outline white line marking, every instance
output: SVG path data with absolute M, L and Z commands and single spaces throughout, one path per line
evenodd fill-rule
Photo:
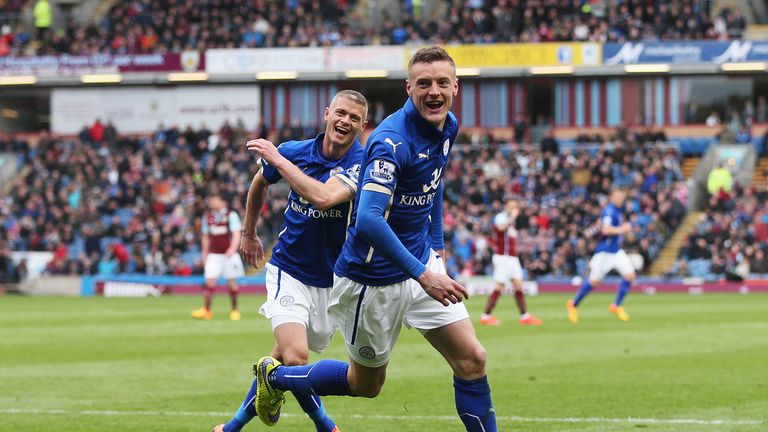
M 766 424 L 765 420 L 739 420 L 717 419 L 710 420 L 698 419 L 666 419 L 644 418 L 612 418 L 590 417 L 585 418 L 571 417 L 556 418 L 511 416 L 497 416 L 497 420 L 507 422 L 573 423 L 609 423 L 622 424 L 629 423 L 703 425 L 722 425 L 726 426 L 739 425 L 762 425 Z M 22 408 L 0 408 L 0 414 L 50 414 L 112 416 L 169 416 L 192 417 L 217 417 L 228 418 L 232 416 L 233 412 L 187 411 L 132 411 L 98 410 L 28 409 Z M 457 416 L 384 415 L 367 415 L 354 414 L 350 415 L 334 415 L 334 418 L 386 420 L 412 420 L 435 421 L 458 421 Z M 282 413 L 283 417 L 304 417 L 306 414 L 292 413 Z

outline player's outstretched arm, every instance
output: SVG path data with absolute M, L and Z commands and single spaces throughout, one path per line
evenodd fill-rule
M 601 229 L 601 234 L 606 235 L 622 235 L 627 233 L 632 230 L 631 223 L 626 222 L 619 226 L 613 226 L 607 223 L 603 223 Z
M 269 164 L 277 170 L 288 183 L 294 191 L 320 210 L 328 209 L 354 198 L 355 191 L 353 187 L 332 176 L 325 184 L 306 175 L 294 164 L 282 155 L 272 143 L 264 139 L 249 140 L 246 144 L 247 149 L 258 153 Z
M 258 262 L 264 258 L 264 252 L 262 243 L 257 234 L 257 226 L 261 211 L 265 202 L 268 187 L 268 183 L 260 171 L 254 177 L 248 192 L 242 230 L 242 236 L 240 240 L 240 252 L 247 263 L 258 269 Z
M 446 306 L 450 303 L 460 302 L 464 298 L 469 298 L 465 288 L 446 275 L 436 273 L 431 271 L 406 249 L 394 233 L 384 218 L 384 214 L 389 204 L 389 198 L 391 191 L 374 183 L 368 183 L 363 187 L 358 205 L 358 218 L 356 222 L 356 227 L 358 231 L 375 250 L 387 258 L 414 279 L 418 281 L 428 295 Z

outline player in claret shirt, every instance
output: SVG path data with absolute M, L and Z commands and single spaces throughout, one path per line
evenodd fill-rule
M 204 300 L 204 306 L 191 312 L 194 318 L 208 320 L 212 319 L 211 305 L 217 279 L 222 277 L 227 279 L 231 300 L 230 320 L 240 320 L 240 313 L 237 306 L 238 294 L 238 287 L 236 278 L 244 275 L 243 263 L 239 254 L 241 220 L 237 213 L 228 208 L 225 201 L 219 194 L 214 192 L 208 198 L 209 211 L 202 218 L 202 240 L 201 249 L 204 266 L 205 287 L 203 292 Z
M 542 321 L 528 312 L 522 287 L 523 277 L 522 268 L 517 253 L 517 239 L 518 233 L 515 227 L 515 221 L 519 213 L 519 208 L 516 200 L 510 199 L 505 204 L 505 210 L 495 216 L 493 223 L 494 225 L 491 238 L 491 243 L 494 253 L 492 258 L 494 267 L 493 276 L 495 284 L 494 290 L 489 297 L 486 307 L 480 319 L 480 324 L 497 326 L 501 324 L 500 320 L 493 316 L 492 312 L 506 284 L 511 281 L 515 289 L 515 298 L 520 315 L 520 323 L 524 325 L 541 325 Z

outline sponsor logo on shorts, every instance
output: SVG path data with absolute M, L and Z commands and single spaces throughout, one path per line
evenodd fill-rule
M 359 352 L 360 356 L 366 359 L 373 359 L 375 356 L 375 352 L 373 348 L 369 346 L 364 346 L 359 349 Z
M 279 301 L 280 305 L 284 307 L 288 307 L 292 305 L 294 303 L 294 299 L 291 295 L 288 295 L 281 297 Z

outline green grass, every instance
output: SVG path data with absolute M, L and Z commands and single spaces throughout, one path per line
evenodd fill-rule
M 477 327 L 480 339 L 488 350 L 488 369 L 501 431 L 753 431 L 768 430 L 768 295 L 636 295 L 630 295 L 627 307 L 633 321 L 621 323 L 607 312 L 608 295 L 593 295 L 583 304 L 581 324 L 571 325 L 564 317 L 565 296 L 547 295 L 528 299 L 531 307 L 546 323 L 540 328 L 524 328 L 517 324 L 512 296 L 502 298 L 497 313 L 505 324 L 497 328 Z M 0 431 L 207 431 L 236 410 L 251 380 L 250 364 L 273 347 L 269 323 L 256 313 L 264 297 L 242 297 L 243 321 L 231 323 L 226 317 L 227 297 L 216 297 L 214 321 L 194 322 L 188 312 L 200 303 L 198 296 L 137 299 L 71 298 L 0 297 Z M 394 353 L 383 393 L 376 399 L 326 398 L 326 407 L 345 431 L 463 431 L 455 413 L 450 369 L 416 331 L 403 331 Z M 309 431 L 313 428 L 290 396 L 276 431 Z M 338 333 L 326 357 L 347 358 Z M 476 318 L 486 298 L 477 296 L 469 302 L 470 313 Z M 668 422 L 672 420 L 725 420 L 724 424 Z M 245 430 L 265 430 L 257 418 Z

